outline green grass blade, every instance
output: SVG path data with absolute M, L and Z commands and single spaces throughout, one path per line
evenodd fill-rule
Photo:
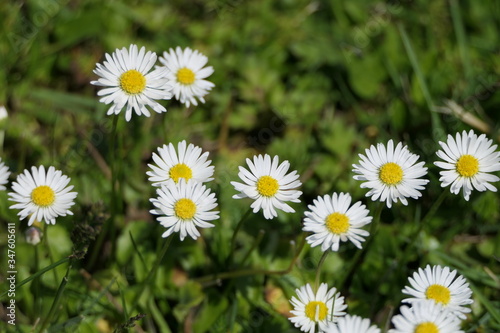
M 68 257 L 60 260 L 46 267 L 34 274 L 22 281 L 18 284 L 16 285 L 16 289 L 20 288 L 20 287 L 38 277 L 62 264 L 63 264 L 69 261 L 71 259 Z M 0 295 L 0 299 L 1 298 L 8 294 L 8 290 L 6 291 Z
M 490 315 L 495 319 L 498 324 L 500 324 L 500 312 L 496 306 L 491 303 L 488 299 L 474 284 L 470 284 L 470 288 L 472 289 L 473 293 L 474 296 L 479 299 L 480 303 L 484 306 Z
M 473 74 L 469 56 L 464 26 L 460 11 L 460 6 L 457 0 L 450 0 L 450 4 L 451 16 L 453 21 L 453 25 L 457 39 L 460 57 L 465 71 L 465 76 L 467 80 L 471 79 Z
M 437 114 L 438 113 L 434 112 L 435 107 L 425 79 L 417 58 L 416 53 L 415 53 L 410 40 L 404 28 L 401 24 L 398 24 L 398 28 L 406 51 L 416 76 L 430 112 L 434 138 L 437 139 L 441 139 L 444 135 L 440 119 Z

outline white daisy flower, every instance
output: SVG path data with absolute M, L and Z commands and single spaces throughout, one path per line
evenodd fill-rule
M 344 302 L 344 297 L 340 295 L 334 287 L 329 290 L 327 283 L 322 283 L 315 294 L 309 284 L 295 290 L 299 299 L 292 297 L 291 302 L 295 309 L 290 311 L 295 316 L 289 318 L 295 327 L 299 327 L 301 331 L 312 333 L 316 331 L 317 324 L 320 331 L 326 329 L 329 322 L 336 322 L 338 318 L 345 315 L 345 310 L 347 306 Z
M 203 97 L 216 85 L 206 80 L 214 71 L 211 66 L 203 67 L 208 63 L 208 58 L 196 50 L 192 51 L 189 47 L 184 50 L 178 47 L 174 50 L 169 48 L 169 53 L 165 51 L 159 59 L 167 71 L 166 77 L 173 86 L 173 93 L 176 99 L 188 107 L 192 104 L 198 105 L 196 98 L 203 103 L 205 102 Z
M 498 182 L 500 178 L 488 172 L 500 171 L 500 152 L 496 151 L 497 145 L 492 145 L 492 140 L 488 140 L 484 134 L 477 136 L 472 130 L 468 134 L 465 130 L 461 133 L 457 133 L 455 138 L 448 134 L 447 143 L 439 142 L 442 148 L 436 153 L 444 162 L 438 161 L 433 163 L 446 171 L 440 171 L 441 186 L 445 187 L 451 184 L 450 191 L 455 194 L 459 193 L 460 189 L 463 189 L 463 197 L 468 201 L 472 190 L 475 189 L 481 192 L 488 190 L 495 192 L 498 190 L 489 182 Z
M 392 322 L 396 328 L 389 330 L 389 333 L 464 333 L 460 328 L 460 320 L 455 316 L 451 314 L 440 305 L 430 301 L 424 301 L 426 302 L 416 303 L 410 308 L 406 306 L 402 306 L 400 309 L 400 314 L 393 317 Z
M 419 158 L 419 156 L 410 152 L 407 147 L 400 143 L 394 148 L 393 140 L 389 140 L 387 147 L 379 143 L 376 148 L 373 144 L 370 148 L 365 150 L 366 156 L 359 154 L 360 158 L 359 165 L 353 164 L 353 171 L 358 174 L 352 177 L 357 180 L 362 180 L 367 182 L 361 184 L 361 188 L 371 188 L 365 196 L 371 196 L 373 201 L 379 200 L 386 201 L 387 206 L 391 208 L 392 202 L 396 203 L 398 199 L 405 205 L 407 205 L 407 196 L 416 199 L 422 196 L 420 192 L 429 181 L 429 180 L 419 178 L 427 174 L 427 169 L 422 162 L 416 163 Z
M 313 247 L 321 244 L 322 251 L 329 249 L 333 251 L 338 251 L 340 241 L 345 242 L 349 239 L 356 247 L 361 248 L 361 242 L 363 242 L 365 237 L 369 235 L 369 232 L 360 228 L 372 222 L 372 217 L 368 216 L 369 212 L 361 202 L 356 202 L 354 205 L 350 206 L 352 198 L 348 193 L 333 193 L 332 198 L 328 195 L 318 198 L 313 201 L 314 205 L 308 205 L 310 211 L 306 211 L 303 230 L 315 233 L 307 237 L 307 242 Z
M 474 302 L 471 298 L 472 292 L 464 276 L 458 275 L 456 270 L 450 271 L 449 267 L 433 266 L 427 265 L 425 270 L 419 268 L 419 270 L 413 274 L 413 278 L 410 277 L 409 280 L 411 287 L 406 286 L 401 292 L 414 297 L 405 299 L 402 301 L 413 305 L 428 300 L 434 300 L 435 303 L 439 303 L 447 310 L 460 318 L 465 319 L 465 313 L 471 312 L 470 308 L 464 307 Z
M 196 227 L 205 228 L 209 228 L 215 226 L 208 222 L 219 218 L 218 211 L 212 211 L 217 205 L 215 195 L 201 183 L 190 181 L 186 182 L 181 178 L 177 184 L 171 178 L 166 184 L 157 189 L 158 198 L 149 199 L 156 208 L 149 211 L 153 214 L 158 215 L 157 220 L 167 229 L 161 236 L 165 238 L 176 232 L 180 232 L 180 238 L 182 242 L 187 235 L 196 240 L 200 235 Z
M 251 205 L 254 213 L 262 209 L 266 219 L 271 219 L 277 216 L 276 208 L 286 212 L 294 212 L 296 211 L 284 202 L 300 202 L 299 198 L 302 192 L 296 190 L 302 183 L 298 180 L 299 176 L 296 171 L 286 174 L 291 164 L 287 160 L 278 165 L 279 161 L 279 157 L 275 155 L 271 163 L 271 158 L 268 154 L 255 156 L 254 155 L 253 162 L 247 158 L 246 161 L 250 171 L 240 166 L 238 175 L 245 184 L 233 181 L 231 183 L 239 193 L 233 196 L 234 200 L 248 197 L 255 200 Z
M 9 169 L 2 160 L 0 157 L 0 190 L 6 190 L 6 187 L 3 185 L 6 185 L 8 183 L 8 179 L 11 173 L 9 170 Z
M 48 224 L 55 224 L 55 218 L 59 216 L 74 215 L 69 209 L 74 205 L 74 200 L 77 196 L 77 192 L 69 192 L 73 189 L 72 185 L 68 186 L 70 179 L 52 166 L 46 172 L 43 165 L 38 168 L 32 166 L 31 173 L 27 170 L 17 177 L 16 181 L 12 183 L 12 192 L 7 194 L 11 197 L 8 200 L 18 202 L 10 207 L 12 209 L 22 209 L 18 214 L 21 220 L 29 216 L 28 226 L 30 226 L 36 221 L 43 221 Z
M 329 323 L 324 333 L 379 333 L 382 331 L 374 325 L 370 326 L 371 324 L 370 320 L 357 316 L 347 315 L 338 319 L 337 323 Z
M 207 160 L 209 153 L 207 152 L 203 153 L 200 147 L 189 144 L 186 149 L 186 141 L 178 142 L 177 153 L 172 142 L 157 149 L 159 155 L 152 153 L 153 161 L 157 164 L 147 164 L 153 170 L 147 172 L 149 181 L 153 182 L 152 186 L 160 186 L 167 183 L 169 179 L 173 179 L 177 184 L 182 177 L 185 181 L 192 180 L 203 183 L 213 180 L 214 166 L 211 166 L 211 160 Z
M 130 121 L 132 114 L 132 110 L 139 116 L 141 115 L 150 116 L 150 112 L 146 106 L 148 106 L 158 113 L 166 112 L 167 110 L 155 100 L 162 99 L 169 100 L 172 96 L 172 88 L 165 76 L 167 71 L 163 68 L 158 68 L 150 72 L 157 59 L 156 53 L 149 51 L 146 54 L 144 46 L 139 51 L 136 45 L 132 44 L 129 48 L 116 49 L 111 55 L 105 54 L 106 60 L 103 64 L 97 63 L 94 73 L 101 77 L 96 81 L 92 81 L 91 84 L 106 87 L 98 92 L 98 96 L 104 96 L 99 101 L 105 104 L 112 104 L 106 115 L 119 114 L 124 106 L 126 105 L 125 117 L 126 121 Z

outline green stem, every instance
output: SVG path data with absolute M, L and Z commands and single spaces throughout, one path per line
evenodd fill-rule
M 170 235 L 165 242 L 161 250 L 159 255 L 158 255 L 153 267 L 149 272 L 146 278 L 142 283 L 142 287 L 138 293 L 135 297 L 133 301 L 131 309 L 130 308 L 129 313 L 133 313 L 137 306 L 140 298 L 144 292 L 150 285 L 151 282 L 155 276 L 160 264 L 168 249 L 174 235 Z
M 46 267 L 27 278 L 22 281 L 16 285 L 16 289 L 20 288 L 20 287 L 38 277 L 42 275 L 48 271 L 53 269 L 62 264 L 63 264 L 71 259 L 68 257 L 62 259 L 57 262 Z M 0 295 L 0 299 L 4 296 L 9 292 L 7 291 L 6 291 L 1 294 Z
M 62 296 L 65 288 L 68 281 L 69 273 L 72 267 L 72 261 L 70 258 L 68 266 L 67 271 L 61 282 L 51 307 L 48 314 L 45 318 L 41 326 L 39 331 L 40 333 L 44 331 L 47 326 L 50 322 L 58 306 Z
M 375 235 L 377 226 L 380 222 L 381 217 L 381 213 L 385 205 L 385 202 L 380 202 L 377 207 L 374 216 L 373 220 L 370 226 L 369 232 L 371 237 L 368 240 L 365 245 L 361 250 L 357 251 L 347 272 L 343 279 L 339 285 L 339 290 L 348 289 L 352 280 L 352 278 L 355 274 L 356 270 L 360 267 L 360 263 L 366 254 L 372 243 Z
M 235 278 L 245 276 L 262 274 L 263 275 L 284 275 L 289 273 L 293 268 L 304 247 L 305 243 L 305 236 L 303 236 L 300 243 L 298 248 L 295 252 L 295 254 L 289 265 L 287 269 L 281 270 L 273 270 L 253 269 L 253 268 L 231 271 L 213 274 L 194 279 L 197 282 L 201 284 L 211 285 L 215 281 L 219 281 L 225 279 Z
M 459 52 L 465 72 L 465 78 L 471 82 L 472 82 L 472 75 L 473 73 L 470 61 L 467 45 L 466 35 L 464 26 L 460 11 L 460 5 L 457 0 L 450 0 L 450 7 L 453 24 L 458 44 Z
M 430 112 L 431 118 L 432 127 L 435 132 L 434 135 L 435 139 L 440 139 L 444 132 L 442 128 L 440 119 L 435 111 L 434 104 L 423 74 L 421 69 L 415 52 L 414 51 L 410 40 L 403 25 L 398 24 L 398 28 L 406 51 L 409 59 L 414 71 L 418 81 L 423 95 L 426 101 L 427 106 Z
M 246 254 L 241 262 L 241 265 L 244 265 L 249 258 L 252 252 L 255 250 L 262 240 L 264 235 L 265 235 L 265 231 L 264 230 L 260 230 L 259 233 L 255 239 L 254 242 L 251 247 Z
M 234 254 L 236 246 L 236 238 L 242 226 L 244 221 L 245 221 L 252 211 L 252 208 L 249 208 L 241 218 L 236 227 L 231 240 L 231 248 L 229 256 L 227 260 L 227 264 L 232 264 L 234 258 Z
M 164 315 L 158 308 L 155 302 L 154 298 L 150 298 L 148 302 L 148 307 L 151 314 L 156 323 L 157 324 L 160 331 L 161 332 L 167 333 L 171 333 L 171 331 L 164 317 Z
M 448 193 L 447 189 L 444 189 L 438 198 L 433 204 L 427 213 L 421 221 L 417 229 L 414 233 L 409 244 L 408 244 L 401 257 L 398 258 L 397 262 L 401 262 L 401 259 L 406 258 L 419 238 L 419 234 L 420 234 L 424 227 L 428 222 L 435 214 L 438 209 L 446 197 L 447 197 Z
M 111 186 L 112 192 L 112 203 L 110 231 L 111 253 L 115 253 L 116 243 L 116 219 L 117 213 L 122 211 L 123 207 L 122 168 L 123 163 L 117 163 L 117 156 L 120 161 L 124 161 L 124 157 L 121 156 L 123 149 L 123 143 L 122 136 L 118 135 L 117 127 L 118 117 L 115 117 L 113 125 L 112 140 L 112 158 L 111 162 L 112 180 Z
M 33 282 L 34 286 L 34 298 L 35 306 L 34 306 L 36 314 L 40 314 L 42 309 L 42 301 L 40 297 L 40 280 L 36 277 Z M 39 255 L 38 246 L 34 244 L 34 257 L 35 255 L 34 266 L 35 272 L 38 272 L 40 268 L 39 263 Z
M 324 262 L 330 251 L 330 249 L 327 249 L 323 254 L 318 263 L 315 279 L 315 290 L 317 291 L 319 287 L 319 282 L 321 270 L 321 268 Z
M 116 210 L 116 186 L 115 188 L 116 181 L 115 158 L 115 144 L 117 132 L 118 115 L 113 118 L 112 128 L 109 151 L 110 153 L 110 163 L 109 161 L 112 176 L 111 179 L 111 192 L 110 211 L 111 209 L 110 217 L 105 223 L 103 228 L 97 239 L 95 244 L 94 249 L 89 260 L 88 267 L 93 267 L 97 260 L 97 259 L 101 254 L 101 250 L 105 239 L 110 230 L 110 227 L 114 229 L 114 225 Z
M 46 222 L 44 225 L 44 235 L 43 240 L 45 248 L 46 247 L 48 255 L 51 265 L 54 264 L 54 259 L 49 245 L 48 236 L 48 227 Z M 55 283 L 60 280 L 59 279 L 56 270 L 53 270 L 54 280 Z

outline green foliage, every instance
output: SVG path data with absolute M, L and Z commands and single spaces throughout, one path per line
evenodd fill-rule
M 17 328 L 21 331 L 39 331 L 67 270 L 67 260 L 34 279 L 33 274 L 71 255 L 73 266 L 47 332 L 115 332 L 136 331 L 159 332 L 293 332 L 288 299 L 295 295 L 295 288 L 314 281 L 321 251 L 306 244 L 301 252 L 303 212 L 316 196 L 346 191 L 375 211 L 376 205 L 364 196 L 366 192 L 352 177 L 352 165 L 370 144 L 392 140 L 404 142 L 427 163 L 431 182 L 420 199 L 382 211 L 381 224 L 370 238 L 366 253 L 356 262 L 358 251 L 352 244 L 343 243 L 338 253 L 330 254 L 323 266 L 320 278 L 347 295 L 349 313 L 370 318 L 382 328 L 399 305 L 408 276 L 428 263 L 447 265 L 458 270 L 472 285 L 475 303 L 462 328 L 467 332 L 500 332 L 500 249 L 500 194 L 474 192 L 469 202 L 449 194 L 435 215 L 420 229 L 419 224 L 442 192 L 434 164 L 438 143 L 445 135 L 477 126 L 453 115 L 435 112 L 450 98 L 488 126 L 488 136 L 498 143 L 500 95 L 498 91 L 500 5 L 493 1 L 410 1 L 374 2 L 365 0 L 337 1 L 242 0 L 106 1 L 31 0 L 1 2 L 0 7 L 2 26 L 0 44 L 0 105 L 6 105 L 9 115 L 1 157 L 15 176 L 33 165 L 53 165 L 69 176 L 78 194 L 73 216 L 58 218 L 57 225 L 45 228 L 44 241 L 35 247 L 25 242 L 26 222 L 19 221 L 4 191 L 0 191 L 1 234 L 6 234 L 8 221 L 17 223 L 16 281 L 30 280 L 16 290 Z M 97 79 L 92 70 L 108 53 L 133 43 L 161 54 L 170 48 L 189 46 L 207 55 L 215 73 L 208 79 L 217 85 L 200 106 L 187 108 L 172 100 L 164 103 L 169 112 L 125 121 L 122 113 L 118 117 L 118 144 L 111 147 L 112 123 L 89 81 Z M 216 171 L 210 186 L 217 195 L 221 216 L 214 229 L 204 229 L 199 240 L 174 238 L 151 284 L 143 286 L 165 241 L 160 236 L 164 230 L 149 213 L 154 192 L 145 174 L 152 152 L 165 143 L 185 140 L 208 150 Z M 238 168 L 249 156 L 265 152 L 290 161 L 292 170 L 300 172 L 303 181 L 301 203 L 291 204 L 297 212 L 268 221 L 259 213 L 249 215 L 237 237 L 233 254 L 231 247 L 232 234 L 250 202 L 231 199 L 235 192 L 229 181 L 237 180 Z M 111 219 L 111 151 L 117 155 L 117 214 Z M 101 242 L 92 234 L 112 221 Z M 7 242 L 0 236 L 0 255 L 6 259 Z M 79 242 L 70 238 L 75 225 L 79 226 Z M 79 244 L 81 260 L 74 259 L 75 243 Z M 0 261 L 0 272 L 7 272 L 6 260 Z M 15 330 L 3 321 L 0 330 Z M 222 276 L 231 271 L 243 273 L 236 276 Z

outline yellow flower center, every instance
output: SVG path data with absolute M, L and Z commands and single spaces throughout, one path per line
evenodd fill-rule
M 420 324 L 415 328 L 414 333 L 439 333 L 439 328 L 434 323 L 430 322 L 425 322 Z
M 403 178 L 403 170 L 398 164 L 391 162 L 385 164 L 380 168 L 379 173 L 379 178 L 384 184 L 389 185 L 393 185 L 397 184 L 401 182 Z
M 193 218 L 196 212 L 196 205 L 191 199 L 183 198 L 182 198 L 175 203 L 174 207 L 174 211 L 177 217 L 184 220 L 188 220 Z
M 471 177 L 477 174 L 479 170 L 479 164 L 478 159 L 471 155 L 462 155 L 458 160 L 456 164 L 456 170 L 461 176 L 466 177 Z
M 183 163 L 180 163 L 170 168 L 169 173 L 170 178 L 172 178 L 177 184 L 180 178 L 184 178 L 186 181 L 192 178 L 192 171 L 190 167 Z
M 182 84 L 185 85 L 190 85 L 194 83 L 195 79 L 195 75 L 193 71 L 185 67 L 180 69 L 179 69 L 177 73 L 177 81 Z
M 46 185 L 42 185 L 35 188 L 31 193 L 31 198 L 34 204 L 38 206 L 45 207 L 50 206 L 55 200 L 55 193 L 52 189 L 52 188 Z
M 119 80 L 120 82 L 120 86 L 122 90 L 129 94 L 138 94 L 142 92 L 146 87 L 146 79 L 143 74 L 136 70 L 128 70 L 120 76 Z
M 278 181 L 272 177 L 270 176 L 261 176 L 258 180 L 256 184 L 257 190 L 262 196 L 271 197 L 275 195 L 278 191 L 279 187 Z
M 451 297 L 449 289 L 441 285 L 436 284 L 432 284 L 434 285 L 429 286 L 426 291 L 425 294 L 427 298 L 428 299 L 432 299 L 439 303 L 445 304 L 445 305 L 449 303 Z
M 348 231 L 350 226 L 349 219 L 346 215 L 341 213 L 336 212 L 327 216 L 326 221 L 325 221 L 327 229 L 333 233 L 339 235 L 344 233 Z
M 311 301 L 306 305 L 305 310 L 305 315 L 310 319 L 313 321 L 321 321 L 325 319 L 327 317 L 328 309 L 325 303 L 318 301 Z

